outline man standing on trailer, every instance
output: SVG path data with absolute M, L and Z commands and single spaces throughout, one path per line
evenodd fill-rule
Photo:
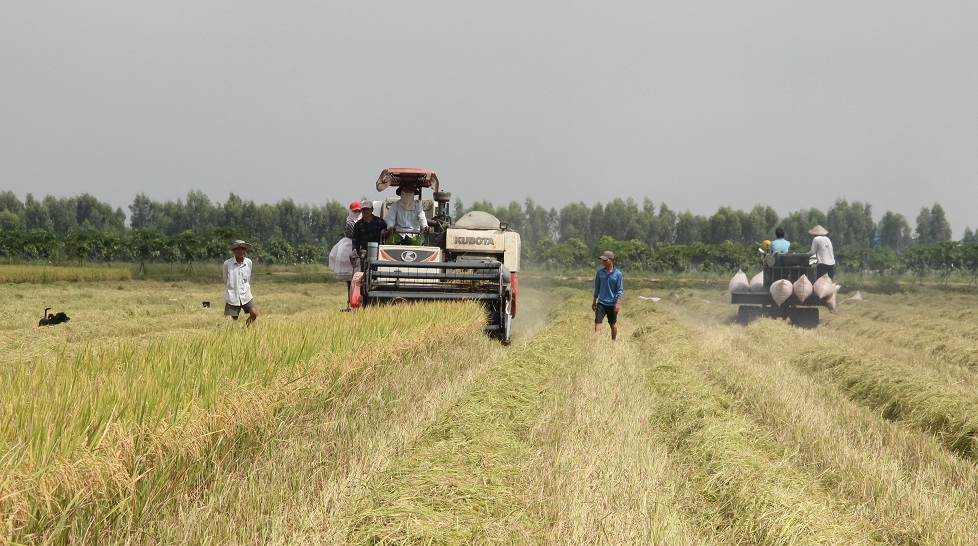
M 831 240 L 827 237 L 828 232 L 822 225 L 817 225 L 807 232 L 815 237 L 812 240 L 811 252 L 816 256 L 817 260 L 816 266 L 817 270 L 816 274 L 817 278 L 827 274 L 830 278 L 834 278 L 834 269 L 835 262 L 833 246 Z
M 614 266 L 615 254 L 610 251 L 605 251 L 600 257 L 604 267 L 597 271 L 594 282 L 594 298 L 592 304 L 592 309 L 595 313 L 595 332 L 599 332 L 601 325 L 606 315 L 610 326 L 612 340 L 617 339 L 617 318 L 623 294 L 623 277 L 621 271 Z

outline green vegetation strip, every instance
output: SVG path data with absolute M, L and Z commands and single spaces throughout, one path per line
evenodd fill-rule
M 114 267 L 102 266 L 49 266 L 23 265 L 10 265 L 0 264 L 0 283 L 28 283 L 47 284 L 56 282 L 125 281 L 132 279 L 132 273 L 127 266 L 118 264 Z

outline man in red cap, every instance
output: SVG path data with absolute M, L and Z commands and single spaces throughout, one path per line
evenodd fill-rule
M 620 307 L 623 294 L 623 277 L 621 271 L 614 266 L 615 254 L 611 251 L 606 251 L 598 258 L 603 262 L 603 267 L 597 271 L 594 282 L 592 309 L 595 313 L 595 332 L 598 332 L 605 316 L 607 316 L 611 331 L 612 340 L 617 339 L 617 317 Z

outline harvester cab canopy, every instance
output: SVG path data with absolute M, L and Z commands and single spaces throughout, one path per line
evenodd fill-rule
M 413 168 L 389 168 L 382 171 L 376 183 L 376 188 L 379 193 L 390 187 L 398 187 L 404 185 L 411 185 L 420 188 L 429 188 L 434 192 L 439 192 L 439 184 L 437 176 L 434 172 L 428 170 Z

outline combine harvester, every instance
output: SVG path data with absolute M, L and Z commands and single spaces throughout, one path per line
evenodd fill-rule
M 432 171 L 410 168 L 393 168 L 383 170 L 376 183 L 377 192 L 407 184 L 417 188 L 415 206 L 423 207 L 431 233 L 397 233 L 396 238 L 406 243 L 408 237 L 422 236 L 422 245 L 398 244 L 370 244 L 361 257 L 359 270 L 355 274 L 351 285 L 350 304 L 352 308 L 401 301 L 469 300 L 482 302 L 487 312 L 486 332 L 508 345 L 511 340 L 511 322 L 515 318 L 520 257 L 520 237 L 503 222 L 487 212 L 472 211 L 453 223 L 450 213 L 451 193 L 440 191 L 438 177 Z M 390 198 L 375 208 L 381 218 L 385 218 L 389 208 L 397 199 Z M 431 189 L 433 199 L 422 199 L 422 189 Z

